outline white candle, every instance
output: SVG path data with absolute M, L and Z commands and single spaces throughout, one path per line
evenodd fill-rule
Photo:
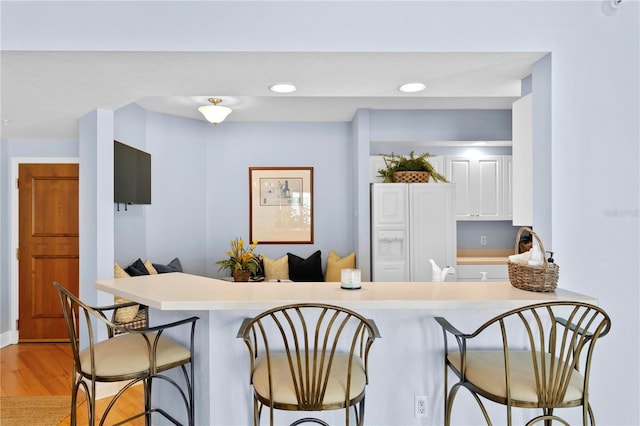
M 341 269 L 341 288 L 346 289 L 361 289 L 361 271 L 358 269 Z

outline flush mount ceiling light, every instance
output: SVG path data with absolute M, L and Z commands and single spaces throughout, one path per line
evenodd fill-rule
M 218 105 L 222 100 L 218 98 L 209 98 L 208 101 L 214 105 L 199 106 L 198 110 L 206 119 L 206 120 L 215 125 L 221 123 L 232 112 L 231 108 L 224 106 Z
M 423 83 L 418 82 L 415 82 L 411 83 L 407 83 L 402 85 L 397 89 L 400 91 L 404 93 L 413 93 L 422 91 L 426 89 L 426 85 Z
M 269 88 L 272 92 L 279 93 L 291 93 L 296 91 L 297 87 L 294 85 L 290 83 L 278 83 L 270 86 Z

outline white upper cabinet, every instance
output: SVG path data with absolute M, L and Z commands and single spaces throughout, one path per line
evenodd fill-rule
M 472 221 L 483 220 L 510 220 L 509 199 L 505 200 L 505 176 L 505 159 L 510 156 L 501 156 L 479 156 L 475 157 L 457 156 L 445 156 L 445 175 L 450 182 L 456 184 L 456 219 Z M 509 178 L 506 185 L 510 184 Z
M 512 134 L 513 138 L 512 147 L 513 166 L 514 168 L 512 193 L 513 193 L 513 226 L 530 226 L 533 222 L 533 197 L 532 193 L 533 183 L 533 174 L 532 155 L 533 151 L 532 114 L 532 93 L 516 101 L 512 105 Z

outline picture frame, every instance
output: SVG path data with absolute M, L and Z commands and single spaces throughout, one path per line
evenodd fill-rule
M 314 243 L 313 220 L 313 167 L 249 167 L 249 193 L 250 241 L 256 241 L 260 244 L 310 244 Z

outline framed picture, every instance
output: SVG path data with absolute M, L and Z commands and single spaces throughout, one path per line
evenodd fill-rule
M 250 241 L 256 240 L 261 244 L 313 244 L 313 167 L 249 167 L 250 228 Z

